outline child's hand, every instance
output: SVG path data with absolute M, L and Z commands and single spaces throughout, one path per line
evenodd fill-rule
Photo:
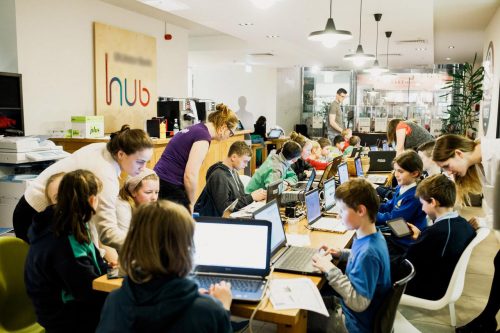
M 231 285 L 229 282 L 221 281 L 222 282 L 210 286 L 208 293 L 212 296 L 220 301 L 223 305 L 223 306 L 226 310 L 230 310 L 230 307 L 232 302 Z
M 313 264 L 312 262 L 313 267 L 318 268 L 322 273 L 328 272 L 333 268 L 335 267 L 331 261 L 331 259 L 330 255 L 323 255 L 315 254 L 312 258 Z
M 408 226 L 412 232 L 412 234 L 411 236 L 413 240 L 417 240 L 421 232 L 416 226 L 408 222 L 407 223 Z
M 266 199 L 267 194 L 266 190 L 262 189 L 257 189 L 251 193 L 252 199 L 255 201 L 261 201 Z
M 330 248 L 326 245 L 322 245 L 320 248 L 320 253 L 323 252 L 323 255 L 327 255 L 330 254 L 335 258 L 339 258 L 341 255 L 341 249 L 339 248 Z

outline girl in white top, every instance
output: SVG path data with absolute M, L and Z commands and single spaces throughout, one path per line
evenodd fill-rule
M 49 204 L 44 193 L 46 182 L 51 175 L 61 172 L 68 172 L 80 169 L 89 170 L 99 178 L 103 184 L 103 188 L 99 196 L 99 204 L 96 213 L 91 220 L 97 229 L 99 237 L 103 244 L 113 247 L 119 251 L 124 241 L 126 234 L 117 226 L 116 211 L 116 203 L 120 186 L 119 179 L 121 171 L 133 176 L 141 172 L 153 154 L 153 143 L 149 137 L 142 129 L 130 129 L 129 125 L 124 125 L 121 130 L 112 134 L 109 143 L 96 143 L 85 146 L 66 158 L 59 161 L 45 169 L 35 180 L 29 183 L 24 195 L 16 207 L 13 218 L 16 236 L 27 240 L 27 230 L 35 214 L 44 210 Z
M 117 220 L 119 228 L 126 233 L 128 232 L 132 215 L 132 211 L 138 206 L 143 203 L 156 202 L 158 198 L 160 184 L 159 183 L 159 178 L 153 170 L 145 168 L 139 175 L 129 178 L 120 190 L 119 197 L 116 204 Z

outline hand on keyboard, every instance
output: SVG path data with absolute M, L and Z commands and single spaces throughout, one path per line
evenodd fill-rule
M 209 289 L 200 288 L 199 291 L 202 294 L 207 294 L 212 296 L 220 301 L 226 310 L 230 310 L 231 304 L 232 302 L 231 285 L 229 282 L 221 281 L 222 282 L 210 285 Z

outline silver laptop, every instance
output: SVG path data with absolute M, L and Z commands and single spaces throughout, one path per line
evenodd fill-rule
M 330 217 L 322 217 L 318 190 L 316 189 L 307 192 L 305 200 L 307 212 L 308 228 L 314 230 L 325 231 L 339 233 L 344 233 L 348 230 L 341 219 Z
M 304 199 L 304 194 L 310 190 L 313 184 L 316 174 L 315 169 L 312 169 L 310 176 L 306 182 L 301 182 L 295 186 L 289 191 L 284 191 L 281 195 L 281 204 L 284 204 L 292 202 L 303 201 Z
M 339 183 L 342 184 L 348 181 L 349 180 L 349 176 L 348 171 L 347 162 L 346 162 L 339 164 L 338 169 L 338 171 Z
M 328 215 L 331 214 L 338 214 L 338 207 L 336 207 L 335 192 L 336 188 L 335 184 L 335 180 L 336 179 L 332 178 L 331 179 L 324 183 L 324 214 Z
M 257 302 L 262 299 L 265 289 L 270 268 L 271 223 L 266 221 L 247 219 L 228 219 L 204 217 L 198 217 L 194 237 L 195 253 L 194 258 L 195 268 L 194 279 L 201 288 L 208 289 L 211 284 L 218 283 L 223 280 L 231 283 L 231 290 L 233 299 L 247 301 Z
M 278 205 L 276 201 L 272 201 L 267 204 L 256 212 L 254 214 L 255 219 L 270 221 L 272 225 L 271 246 L 271 263 L 276 271 L 280 271 L 314 275 L 322 275 L 317 269 L 312 266 L 312 256 L 319 251 L 313 248 L 291 246 L 287 244 L 286 236 L 280 214 Z

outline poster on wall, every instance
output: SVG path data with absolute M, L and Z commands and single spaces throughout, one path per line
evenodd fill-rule
M 156 77 L 157 73 L 156 66 L 156 41 L 154 37 L 118 28 L 100 23 L 94 21 L 94 50 L 95 76 L 95 105 L 96 115 L 104 115 L 105 132 L 108 133 L 119 130 L 123 124 L 128 124 L 133 128 L 144 128 L 146 119 L 156 116 L 156 102 L 157 98 L 156 85 Z

